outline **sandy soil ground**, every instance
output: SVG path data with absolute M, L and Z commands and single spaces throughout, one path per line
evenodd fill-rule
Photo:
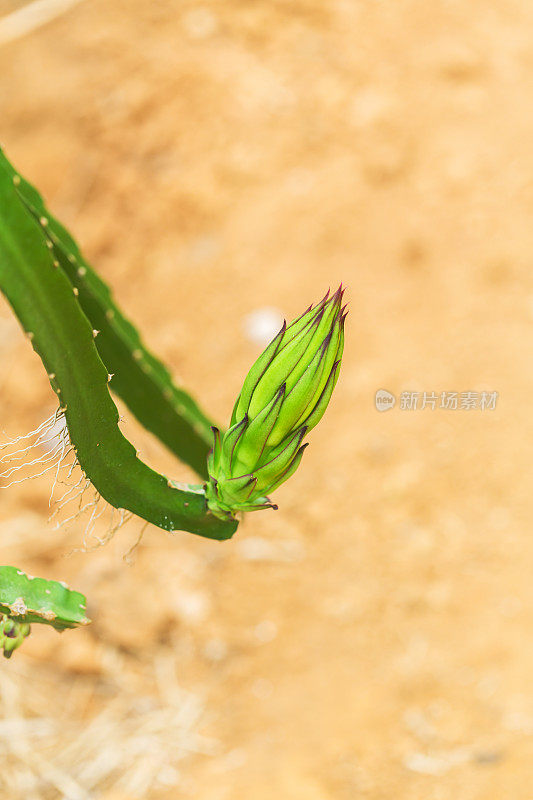
M 287 0 L 172 2 L 85 0 L 60 18 L 0 49 L 0 132 L 9 157 L 41 188 L 54 212 L 68 224 L 149 343 L 217 419 L 226 420 L 243 375 L 261 347 L 247 336 L 246 315 L 270 306 L 291 318 L 341 280 L 347 282 L 351 307 L 343 372 L 334 399 L 295 477 L 277 493 L 280 512 L 250 515 L 231 542 L 220 544 L 149 528 L 128 567 L 123 558 L 140 530 L 133 522 L 106 547 L 90 553 L 70 552 L 83 542 L 83 519 L 66 532 L 47 524 L 50 481 L 43 479 L 3 491 L 0 500 L 0 561 L 70 582 L 89 596 L 92 627 L 63 635 L 37 628 L 23 649 L 1 667 L 0 785 L 11 800 L 165 800 L 169 798 L 282 800 L 530 800 L 533 796 L 533 555 L 530 482 L 533 207 L 533 5 L 521 1 Z M 32 429 L 55 408 L 43 371 L 5 303 L 0 304 L 1 427 L 12 435 Z M 392 392 L 498 391 L 495 410 L 375 410 L 373 393 L 381 387 Z M 191 476 L 125 415 L 128 432 L 151 464 L 186 481 Z M 21 4 L 2 2 L 3 13 Z

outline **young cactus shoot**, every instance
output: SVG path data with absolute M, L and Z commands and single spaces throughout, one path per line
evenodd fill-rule
M 89 624 L 90 620 L 86 615 L 86 599 L 84 595 L 69 588 L 65 583 L 31 576 L 12 566 L 0 566 L 0 650 L 6 658 L 11 657 L 12 653 L 22 644 L 30 632 L 30 623 L 39 623 L 49 625 L 59 631 Z
M 288 326 L 284 323 L 280 331 L 250 369 L 234 407 L 230 427 L 223 436 L 217 428 L 213 427 L 214 445 L 208 457 L 209 480 L 206 487 L 207 504 L 212 513 L 222 519 L 234 518 L 236 513 L 276 507 L 267 496 L 291 476 L 298 467 L 307 443 L 302 444 L 304 438 L 323 416 L 338 378 L 344 343 L 344 322 L 347 313 L 342 305 L 343 289 L 341 285 L 331 297 L 327 294 L 316 306 L 311 307 Z

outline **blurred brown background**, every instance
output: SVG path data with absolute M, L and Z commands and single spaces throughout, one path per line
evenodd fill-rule
M 226 420 L 246 370 L 262 347 L 249 336 L 248 316 L 268 306 L 291 318 L 341 280 L 347 283 L 351 307 L 343 371 L 333 401 L 295 477 L 275 494 L 281 511 L 250 514 L 232 541 L 221 544 L 149 528 L 128 567 L 123 558 L 139 533 L 132 522 L 108 546 L 91 553 L 70 552 L 83 542 L 84 520 L 59 532 L 47 523 L 50 480 L 39 480 L 2 491 L 0 561 L 66 581 L 88 594 L 93 626 L 61 635 L 40 627 L 11 661 L 0 665 L 0 788 L 13 800 L 165 800 L 169 798 L 286 800 L 530 800 L 533 795 L 533 612 L 530 463 L 533 212 L 533 5 L 517 0 L 328 0 L 173 2 L 85 0 L 50 22 L 0 45 L 0 129 L 8 157 L 43 191 L 53 211 L 69 226 L 146 339 L 216 419 Z M 0 306 L 0 426 L 12 436 L 35 428 L 55 407 L 43 370 L 4 301 Z M 393 391 L 499 391 L 496 410 L 375 410 L 373 393 L 381 387 Z M 191 476 L 125 414 L 127 431 L 150 464 L 184 481 Z M 0 13 L 7 15 L 22 3 L 1 0 Z

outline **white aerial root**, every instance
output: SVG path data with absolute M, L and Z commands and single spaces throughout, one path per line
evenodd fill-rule
M 49 522 L 67 505 L 77 499 L 86 491 L 90 484 L 90 480 L 86 477 L 85 473 L 82 472 L 80 477 L 76 483 L 69 485 L 68 482 L 72 474 L 74 467 L 78 465 L 76 459 L 71 466 L 69 473 L 65 477 L 65 481 L 60 481 L 61 483 L 66 484 L 68 488 L 56 502 L 56 507 L 48 519 Z
M 106 504 L 107 508 L 111 510 L 110 521 L 103 537 L 99 537 L 94 534 L 93 538 L 96 539 L 96 544 L 92 547 L 98 547 L 103 546 L 109 542 L 119 530 L 123 528 L 131 519 L 135 518 L 135 515 L 131 512 L 124 509 L 116 509 L 108 504 Z M 118 512 L 118 521 L 115 520 L 115 512 Z
M 63 409 L 59 408 L 52 415 L 33 431 L 20 437 L 9 438 L 7 442 L 0 446 L 0 451 L 8 450 L 0 458 L 0 464 L 10 465 L 0 473 L 0 488 L 7 488 L 13 485 L 37 478 L 53 470 L 56 472 L 54 487 L 58 480 L 61 469 L 70 468 L 71 464 L 66 462 L 73 449 L 70 442 Z M 26 442 L 24 447 L 13 450 L 12 448 L 22 441 Z M 18 476 L 8 483 L 3 483 L 3 479 L 10 479 L 14 475 Z M 23 474 L 29 470 L 30 474 Z
M 64 410 L 59 407 L 51 416 L 30 433 L 14 438 L 6 437 L 7 441 L 0 445 L 0 465 L 6 465 L 5 471 L 0 472 L 0 489 L 38 478 L 53 471 L 54 477 L 49 498 L 50 508 L 58 483 L 67 487 L 57 501 L 48 521 L 55 519 L 68 507 L 70 511 L 69 516 L 58 521 L 55 528 L 68 527 L 82 517 L 88 514 L 88 520 L 84 528 L 82 552 L 94 549 L 108 543 L 117 532 L 135 516 L 132 512 L 114 508 L 98 493 L 80 466 L 73 446 L 70 441 Z M 95 531 L 99 520 L 109 509 L 112 515 L 103 536 L 98 536 Z M 22 442 L 24 447 L 16 447 Z M 81 472 L 78 478 L 76 469 Z M 13 480 L 3 483 L 14 476 Z M 114 516 L 118 512 L 118 521 Z M 90 545 L 91 538 L 95 543 Z
M 59 523 L 57 527 L 70 523 L 85 513 L 92 509 L 83 534 L 83 546 L 72 550 L 68 554 L 69 556 L 77 552 L 90 552 L 99 548 L 110 542 L 114 535 L 132 519 L 136 518 L 135 513 L 122 509 L 116 509 L 104 500 L 98 492 L 90 501 L 81 507 L 74 515 L 63 522 Z M 104 515 L 106 511 L 110 512 L 110 519 L 103 536 L 98 536 L 95 531 L 97 521 Z M 118 521 L 115 521 L 115 512 L 118 512 Z M 142 533 L 134 548 L 141 541 Z M 148 523 L 144 523 L 143 532 Z
M 127 551 L 123 556 L 123 560 L 130 566 L 132 566 L 134 562 L 133 557 L 135 553 L 140 545 L 147 527 L 148 527 L 149 523 L 147 520 L 141 527 L 138 535 L 135 541 L 131 547 Z
M 38 440 L 51 428 L 55 425 L 60 416 L 64 415 L 63 409 L 58 407 L 55 412 L 36 429 L 26 434 L 14 438 L 9 437 L 3 430 L 1 434 L 7 438 L 6 444 L 0 445 L 0 452 L 10 446 L 29 439 L 36 436 L 41 432 L 41 436 Z M 31 447 L 35 445 L 34 443 L 27 446 Z M 23 448 L 24 451 L 29 448 Z M 18 453 L 22 451 L 14 451 Z M 0 461 L 4 461 L 3 457 Z

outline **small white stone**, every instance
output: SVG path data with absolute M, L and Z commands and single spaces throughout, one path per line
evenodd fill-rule
M 182 621 L 191 625 L 200 624 L 206 620 L 210 612 L 210 600 L 207 594 L 198 590 L 193 590 L 189 591 L 181 590 L 175 594 L 173 604 L 174 608 Z
M 212 638 L 207 641 L 204 646 L 203 651 L 204 656 L 210 661 L 219 662 L 225 659 L 228 653 L 228 647 L 225 641 L 220 638 Z
M 263 346 L 269 343 L 279 331 L 283 322 L 283 316 L 278 309 L 271 307 L 265 307 L 257 309 L 246 316 L 244 320 L 244 330 L 247 337 L 250 341 Z
M 203 39 L 208 37 L 216 31 L 217 25 L 217 21 L 215 16 L 208 8 L 202 7 L 197 7 L 188 11 L 183 18 L 183 25 L 189 37 L 193 39 Z
M 259 642 L 263 643 L 267 643 L 273 640 L 277 636 L 278 630 L 278 626 L 274 621 L 266 619 L 256 625 L 254 631 L 255 635 Z

